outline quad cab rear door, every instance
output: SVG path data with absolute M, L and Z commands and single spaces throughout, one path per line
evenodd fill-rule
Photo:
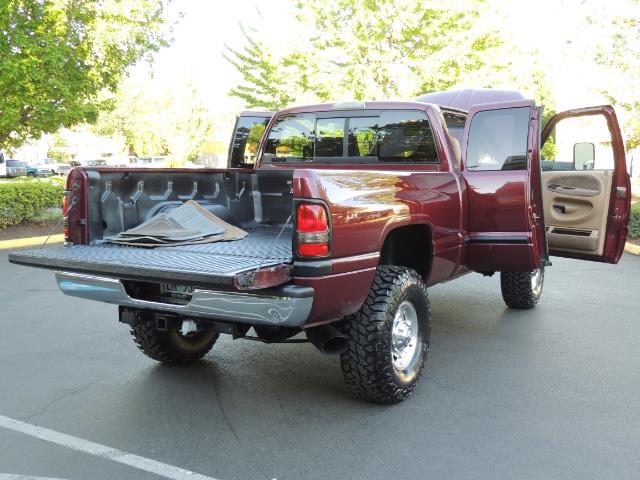
M 465 183 L 464 194 L 467 214 L 465 224 L 466 231 L 464 264 L 470 269 L 481 272 L 506 271 L 530 271 L 541 268 L 548 261 L 540 184 L 539 145 L 540 135 L 539 122 L 541 111 L 531 99 L 473 106 L 469 111 L 464 130 L 461 174 Z
M 559 113 L 550 118 L 541 134 L 542 150 L 542 192 L 549 250 L 552 255 L 586 260 L 617 263 L 624 249 L 630 210 L 630 179 L 627 171 L 623 140 L 614 109 L 610 106 L 598 106 L 571 110 Z

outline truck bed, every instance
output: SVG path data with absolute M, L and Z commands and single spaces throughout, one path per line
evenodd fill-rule
M 253 270 L 259 267 L 273 266 L 292 262 L 292 231 L 290 227 L 277 238 L 282 226 L 261 226 L 251 230 L 247 229 L 248 235 L 241 240 L 193 245 L 152 248 L 144 248 L 101 243 L 87 245 L 59 246 L 25 250 L 11 253 L 9 259 L 13 263 L 71 272 L 78 272 L 132 280 L 184 282 L 196 285 L 231 285 L 236 274 Z

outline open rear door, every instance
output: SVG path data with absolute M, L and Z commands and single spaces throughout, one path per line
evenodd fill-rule
M 541 268 L 547 261 L 545 233 L 540 190 L 539 139 L 539 123 L 540 111 L 530 99 L 517 101 L 479 105 L 469 111 L 463 136 L 463 165 L 461 173 L 466 183 L 466 200 L 467 206 L 465 263 L 468 268 L 480 272 L 503 271 L 530 271 Z
M 624 146 L 615 112 L 611 106 L 598 106 L 567 111 L 552 116 L 542 133 L 542 189 L 549 250 L 551 255 L 612 263 L 617 263 L 622 253 L 626 239 L 630 208 L 630 179 L 626 169 Z

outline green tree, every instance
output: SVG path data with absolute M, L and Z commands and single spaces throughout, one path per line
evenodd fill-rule
M 169 86 L 157 91 L 150 89 L 148 84 L 127 80 L 110 100 L 116 106 L 110 111 L 101 113 L 99 119 L 94 128 L 95 133 L 107 136 L 122 135 L 129 148 L 130 153 L 142 156 L 169 155 L 177 162 L 194 159 L 205 150 L 205 145 L 210 142 L 213 130 L 212 115 L 194 86 L 189 84 L 176 88 Z
M 456 2 L 440 6 L 426 0 L 317 0 L 313 2 L 296 2 L 297 20 L 309 37 L 291 47 L 285 55 L 278 57 L 269 52 L 255 31 L 244 33 L 248 43 L 240 50 L 228 49 L 227 58 L 242 75 L 243 82 L 228 93 L 244 100 L 249 107 L 280 108 L 304 96 L 323 101 L 345 99 L 386 99 L 399 96 L 411 96 L 452 87 L 467 73 L 489 66 L 494 70 L 501 68 L 491 51 L 501 44 L 497 32 L 478 27 L 478 19 L 484 6 L 484 1 L 473 0 L 462 5 Z
M 222 56 L 233 65 L 241 74 L 244 82 L 232 89 L 228 94 L 243 99 L 248 108 L 265 108 L 273 111 L 281 108 L 295 99 L 288 94 L 286 75 L 283 71 L 283 64 L 279 63 L 268 50 L 264 42 L 254 39 L 246 29 L 241 26 L 242 33 L 247 43 L 240 49 L 234 49 L 225 44 L 226 50 Z M 255 30 L 250 31 L 255 34 Z
M 99 95 L 103 90 L 116 91 L 128 67 L 165 45 L 167 40 L 163 32 L 165 5 L 163 0 L 11 0 L 3 0 L 0 5 L 0 148 L 18 146 L 29 139 L 83 122 L 95 122 L 98 112 L 110 106 L 108 102 L 101 101 Z
M 607 88 L 601 88 L 601 92 L 608 98 L 610 102 L 623 110 L 625 114 L 626 145 L 629 150 L 640 146 L 640 58 L 639 54 L 640 38 L 640 0 L 625 0 L 616 11 L 616 16 L 612 17 L 595 14 L 588 18 L 589 23 L 595 27 L 600 42 L 595 54 L 595 62 L 602 66 L 610 71 L 607 83 Z M 621 16 L 618 12 L 624 12 Z

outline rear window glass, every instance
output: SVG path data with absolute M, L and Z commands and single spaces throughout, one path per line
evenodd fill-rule
M 267 124 L 270 118 L 245 116 L 238 118 L 235 132 L 231 147 L 230 162 L 230 167 L 242 167 L 251 166 L 255 164 L 258 149 Z
M 420 112 L 385 111 L 381 113 L 378 135 L 379 139 L 379 157 L 380 161 L 401 162 L 437 162 L 437 156 L 432 132 L 425 114 Z
M 15 160 L 7 160 L 7 166 L 12 167 L 23 167 L 23 166 L 22 162 Z
M 316 115 L 312 113 L 282 116 L 278 118 L 269 133 L 263 158 L 263 162 L 288 162 L 315 161 L 319 163 L 359 163 L 367 162 L 426 163 L 437 163 L 438 159 L 433 135 L 426 113 L 418 111 L 384 110 L 372 112 L 375 116 L 361 116 L 363 112 L 358 112 L 359 116 L 350 116 L 344 113 L 339 116 L 328 118 L 326 113 Z
M 303 161 L 311 158 L 313 154 L 313 142 L 314 138 L 313 134 L 315 126 L 315 117 L 310 114 L 300 114 L 298 115 L 292 115 L 282 116 L 278 118 L 270 130 L 266 145 L 264 157 L 264 161 Z
M 327 119 L 317 119 L 315 134 L 315 157 L 343 157 L 345 118 L 329 118 Z
M 348 136 L 348 157 L 377 157 L 378 153 L 378 117 L 354 117 L 349 119 Z

